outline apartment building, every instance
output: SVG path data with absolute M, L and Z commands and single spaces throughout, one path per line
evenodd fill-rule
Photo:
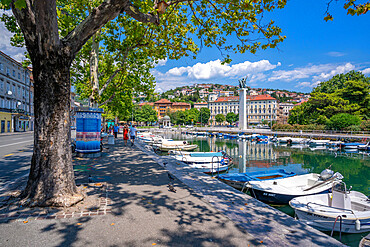
M 172 111 L 184 111 L 188 109 L 191 109 L 191 105 L 189 103 L 181 102 L 172 102 L 166 99 L 161 99 L 153 103 L 149 102 L 144 102 L 139 104 L 140 107 L 144 105 L 150 105 L 157 113 L 158 119 L 161 119 L 166 116 L 167 112 Z
M 277 117 L 277 100 L 269 95 L 246 95 L 246 104 L 248 124 L 252 125 L 256 125 L 261 123 L 262 121 L 267 120 L 268 122 L 272 121 L 276 121 Z M 213 101 L 208 101 L 208 108 L 210 109 L 211 115 L 212 123 L 215 124 L 215 115 L 220 114 L 227 115 L 227 113 L 232 112 L 238 115 L 239 111 L 239 96 L 234 96 L 232 97 L 220 97 Z
M 31 71 L 28 69 L 23 67 L 22 64 L 11 58 L 11 57 L 0 51 L 0 133 L 5 132 L 24 131 L 33 130 L 33 84 L 31 78 Z

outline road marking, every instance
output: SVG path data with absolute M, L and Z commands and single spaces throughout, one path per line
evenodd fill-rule
M 15 154 L 12 153 L 10 154 L 4 155 L 4 157 L 7 157 Z
M 0 146 L 0 148 L 14 145 L 21 144 L 22 143 L 33 142 L 33 140 L 28 140 L 30 141 L 26 141 L 14 143 Z

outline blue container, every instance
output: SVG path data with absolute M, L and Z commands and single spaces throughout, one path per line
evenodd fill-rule
M 100 152 L 100 139 L 101 119 L 102 109 L 81 107 L 76 109 L 76 152 L 85 153 L 89 153 Z

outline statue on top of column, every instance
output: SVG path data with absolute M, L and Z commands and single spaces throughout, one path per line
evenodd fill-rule
M 246 85 L 247 75 L 245 78 L 239 79 L 239 88 L 246 88 L 247 86 Z

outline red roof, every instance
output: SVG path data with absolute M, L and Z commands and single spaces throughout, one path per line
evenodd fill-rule
M 197 102 L 199 103 L 194 103 L 194 105 L 207 105 L 209 103 L 205 102 Z
M 229 97 L 222 97 L 216 98 L 218 99 L 214 102 L 219 102 L 234 101 L 239 101 L 239 96 L 231 96 Z
M 259 95 L 251 96 L 247 95 L 246 98 L 252 100 L 250 101 L 265 100 L 277 100 L 270 95 L 266 94 L 267 95 Z
M 188 103 L 182 102 L 173 102 L 172 105 L 174 106 L 178 106 L 182 105 L 185 106 L 190 106 L 188 107 L 192 106 Z
M 155 104 L 152 102 L 142 102 L 144 103 L 140 103 L 139 106 L 148 105 L 154 106 L 153 105 Z
M 156 100 L 155 104 L 171 104 L 172 102 L 166 99 L 161 99 L 157 101 Z

